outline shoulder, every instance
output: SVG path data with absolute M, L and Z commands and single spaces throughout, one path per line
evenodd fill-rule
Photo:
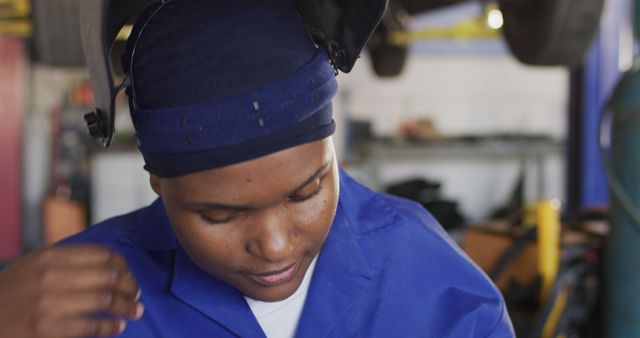
M 473 336 L 511 337 L 511 328 L 502 297 L 491 281 L 468 257 L 448 235 L 433 216 L 419 204 L 408 200 L 372 191 L 350 180 L 344 180 L 346 193 L 343 207 L 349 211 L 350 226 L 376 277 L 378 290 L 389 297 L 388 304 L 399 303 L 409 308 L 420 308 L 426 311 L 439 311 L 447 318 L 432 323 L 444 323 L 473 329 Z M 461 332 L 446 336 L 468 336 L 469 331 Z M 445 332 L 447 328 L 442 328 L 439 332 Z M 406 317 L 412 316 L 407 312 Z
M 415 239 L 419 242 L 427 241 L 437 243 L 445 246 L 459 254 L 464 255 L 435 218 L 421 205 L 409 200 L 373 191 L 357 182 L 343 172 L 341 178 L 340 203 L 351 222 L 351 229 L 357 237 L 374 239 L 381 238 L 386 240 L 393 239 L 398 236 L 397 240 Z M 403 239 L 402 234 L 411 236 Z M 393 234 L 391 238 L 386 237 Z
M 178 247 L 178 245 L 160 199 L 150 205 L 127 214 L 112 218 L 92 226 L 80 233 L 61 241 L 58 245 L 89 244 L 93 244 L 104 245 L 118 251 L 123 251 L 139 249 L 150 251 L 160 251 L 174 249 Z
M 366 204 L 357 206 L 358 214 L 357 221 L 351 224 L 361 245 L 365 250 L 370 260 L 379 264 L 394 262 L 396 267 L 411 266 L 424 273 L 415 275 L 418 279 L 423 278 L 428 279 L 427 283 L 432 284 L 438 283 L 443 287 L 458 284 L 460 280 L 469 280 L 477 285 L 476 289 L 483 289 L 490 294 L 497 295 L 493 284 L 488 278 L 450 237 L 435 218 L 422 206 L 412 201 L 380 193 L 372 192 Z M 378 250 L 382 246 L 394 249 L 392 250 Z M 438 279 L 431 276 L 436 270 L 438 274 Z
M 122 215 L 112 218 L 91 226 L 85 230 L 79 233 L 65 239 L 57 244 L 61 245 L 90 244 L 101 244 L 110 246 L 116 244 L 121 238 L 125 238 L 134 228 L 137 220 L 141 214 L 145 213 L 146 210 L 143 208 L 124 215 Z
M 58 245 L 95 244 L 104 246 L 123 256 L 127 262 L 131 272 L 136 278 L 141 288 L 145 289 L 147 293 L 164 294 L 171 277 L 175 249 L 179 247 L 163 207 L 161 200 L 157 200 L 148 207 L 139 209 L 128 214 L 112 218 L 97 224 L 78 234 L 61 241 Z

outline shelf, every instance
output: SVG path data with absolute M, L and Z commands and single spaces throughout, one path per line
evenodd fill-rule
M 539 158 L 551 155 L 562 155 L 564 151 L 564 143 L 548 139 L 515 139 L 503 138 L 499 139 L 493 138 L 471 140 L 454 138 L 427 142 L 423 141 L 400 141 L 389 139 L 379 139 L 371 141 L 366 147 L 366 151 L 371 159 L 397 160 L 408 160 L 415 161 L 435 159 L 482 158 L 490 159 L 527 158 Z

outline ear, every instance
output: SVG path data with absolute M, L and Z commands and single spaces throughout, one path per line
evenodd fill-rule
M 162 196 L 161 191 L 161 184 L 160 180 L 161 180 L 158 176 L 152 175 L 150 175 L 150 185 L 152 189 L 157 195 L 161 197 Z

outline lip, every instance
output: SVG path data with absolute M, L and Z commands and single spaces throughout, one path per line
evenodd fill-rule
M 299 262 L 297 262 L 282 269 L 266 273 L 260 274 L 248 274 L 259 283 L 266 286 L 275 286 L 279 285 L 284 284 L 292 280 L 296 274 L 297 270 L 298 270 Z

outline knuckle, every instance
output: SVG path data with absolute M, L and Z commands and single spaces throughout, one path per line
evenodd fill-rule
M 118 289 L 121 284 L 123 283 L 124 277 L 122 273 L 120 271 L 116 270 L 111 270 L 107 273 L 106 278 L 108 278 L 108 284 L 114 291 Z
M 109 255 L 109 259 L 107 260 L 107 264 L 116 267 L 126 270 L 128 269 L 128 265 L 127 262 L 124 257 L 120 254 L 116 252 L 106 249 Z
M 81 327 L 82 327 L 81 331 L 83 336 L 97 336 L 99 333 L 99 321 L 96 319 L 86 319 L 83 323 Z
M 50 267 L 46 266 L 43 266 L 39 271 L 37 275 L 37 281 L 38 283 L 41 288 L 46 289 L 53 281 L 55 273 L 54 269 Z
M 35 260 L 41 263 L 47 263 L 55 259 L 56 252 L 55 250 L 51 248 L 47 248 L 40 251 L 36 254 L 36 256 Z
M 118 283 L 121 274 L 116 270 L 106 267 L 108 268 L 101 268 L 96 272 L 97 276 L 96 276 L 100 281 L 100 283 L 109 288 L 115 288 Z
M 113 308 L 115 303 L 115 300 L 116 296 L 114 292 L 110 291 L 103 291 L 99 297 L 99 301 L 101 304 L 103 309 L 104 309 L 108 310 Z
M 75 247 L 77 254 L 87 257 L 88 256 L 96 258 L 98 257 L 105 262 L 109 260 L 110 256 L 110 251 L 106 250 L 104 247 L 92 245 L 81 245 Z
M 115 335 L 121 333 L 124 329 L 126 325 L 126 322 L 122 320 L 118 320 L 120 321 L 113 321 L 109 324 L 111 324 L 109 328 L 109 335 Z
M 46 316 L 35 316 L 32 322 L 32 327 L 34 334 L 35 337 L 43 337 L 47 335 L 49 333 L 50 335 L 51 329 L 51 320 Z
M 133 317 L 136 313 L 138 303 L 134 301 L 130 300 L 125 300 L 127 301 L 123 301 L 123 307 L 126 312 L 126 315 L 129 316 Z
M 128 275 L 123 279 L 122 283 L 122 287 L 128 291 L 129 292 L 137 292 L 138 286 L 138 284 L 136 280 L 133 276 L 129 275 Z
M 111 250 L 105 247 L 97 246 L 96 248 L 95 246 L 96 253 L 104 257 L 105 262 L 110 263 L 114 261 L 115 257 L 115 253 Z
M 41 319 L 46 319 L 49 313 L 50 307 L 51 302 L 50 301 L 51 297 L 46 294 L 41 294 L 37 296 L 36 295 L 35 306 L 36 318 Z
M 126 317 L 131 315 L 135 310 L 135 306 L 133 301 L 120 296 L 121 297 L 117 297 L 111 305 L 111 311 L 115 314 Z
M 121 321 L 117 320 L 109 320 L 107 321 L 102 321 L 102 322 L 98 324 L 97 331 L 94 335 L 105 336 L 112 336 L 117 334 L 120 333 L 121 329 Z
M 107 262 L 110 264 L 116 264 L 120 262 L 120 255 L 113 251 L 109 249 L 105 248 L 101 248 L 102 251 L 103 249 L 104 254 L 108 256 Z

